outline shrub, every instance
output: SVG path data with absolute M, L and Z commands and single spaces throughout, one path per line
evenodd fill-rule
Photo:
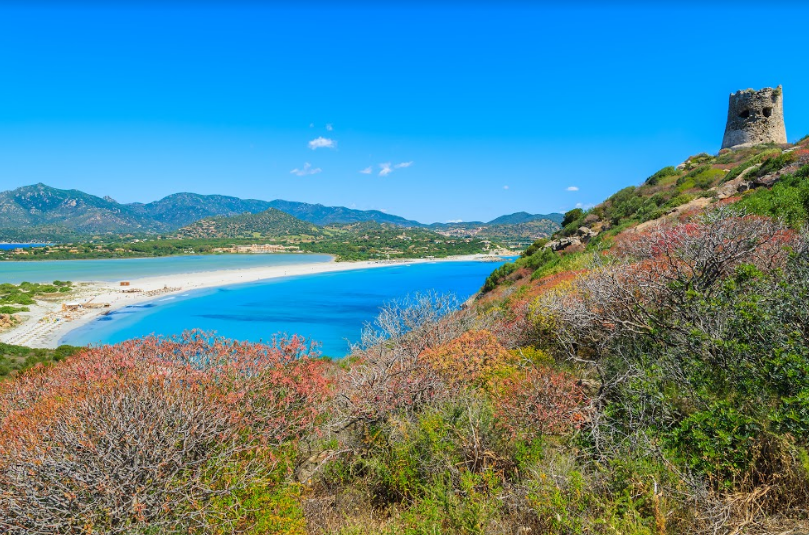
M 587 400 L 584 391 L 576 379 L 565 373 L 555 372 L 547 368 L 531 366 L 504 379 L 497 396 L 495 412 L 499 423 L 513 438 L 525 441 L 533 440 L 548 434 L 560 435 L 569 433 L 584 422 L 586 412 L 585 405 Z
M 458 310 L 457 299 L 451 294 L 426 293 L 414 295 L 386 304 L 373 324 L 368 324 L 363 330 L 361 343 L 352 348 L 352 355 L 357 361 L 343 377 L 336 400 L 339 424 L 347 427 L 376 425 L 386 421 L 392 414 L 401 413 L 413 416 L 426 406 L 446 399 L 447 387 L 435 371 L 425 364 L 420 357 L 427 350 L 450 342 L 470 328 L 472 319 L 469 314 Z
M 482 294 L 493 290 L 509 275 L 518 269 L 517 265 L 514 263 L 506 263 L 494 270 L 486 279 L 481 289 Z
M 770 189 L 760 188 L 744 196 L 740 203 L 740 206 L 756 214 L 780 218 L 793 228 L 799 228 L 809 220 L 809 181 L 805 180 L 809 173 L 809 165 L 801 168 L 793 175 L 783 175 L 779 181 Z
M 797 154 L 794 150 L 793 152 L 785 153 L 775 156 L 770 157 L 764 160 L 760 168 L 756 172 L 756 177 L 762 177 L 768 174 L 774 173 L 793 162 L 797 160 Z
M 679 174 L 679 172 L 672 166 L 668 166 L 658 171 L 646 179 L 645 184 L 652 186 L 657 185 L 661 179 Z
M 8 533 L 29 533 L 35 531 L 132 533 L 148 529 L 203 530 L 235 525 L 229 509 L 219 510 L 208 507 L 218 497 L 231 495 L 267 475 L 278 460 L 273 448 L 294 440 L 315 426 L 328 391 L 322 362 L 309 358 L 309 349 L 300 338 L 277 339 L 270 345 L 231 342 L 195 331 L 170 339 L 152 337 L 94 349 L 54 366 L 36 368 L 0 386 L 0 487 L 0 527 Z
M 711 168 L 695 176 L 694 179 L 695 186 L 701 189 L 707 189 L 711 187 L 714 182 L 724 177 L 725 173 L 723 170 Z
M 584 213 L 583 209 L 579 208 L 575 208 L 565 213 L 562 223 L 562 227 L 566 227 L 571 223 L 582 217 Z
M 492 388 L 493 382 L 497 376 L 506 373 L 510 366 L 516 363 L 517 357 L 505 349 L 497 340 L 493 334 L 485 330 L 471 330 L 445 344 L 425 350 L 419 358 L 436 373 L 447 386 L 453 389 L 457 389 L 469 386 Z

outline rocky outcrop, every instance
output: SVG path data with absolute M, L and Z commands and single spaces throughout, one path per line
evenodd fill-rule
M 716 197 L 721 200 L 746 191 L 751 188 L 752 184 L 749 175 L 753 174 L 761 166 L 760 165 L 754 165 L 746 169 L 737 177 L 723 184 L 719 185 L 716 189 Z
M 594 237 L 598 235 L 598 232 L 586 226 L 582 226 L 577 230 L 575 235 L 548 242 L 544 247 L 549 248 L 555 252 L 561 251 L 570 252 L 576 252 L 584 250 L 586 244 Z

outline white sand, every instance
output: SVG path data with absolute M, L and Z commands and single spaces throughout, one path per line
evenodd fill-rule
M 192 290 L 237 284 L 282 277 L 371 268 L 386 267 L 402 263 L 418 263 L 442 261 L 462 261 L 479 260 L 485 255 L 467 255 L 440 259 L 423 259 L 392 262 L 371 261 L 353 262 L 335 262 L 263 267 L 158 276 L 130 280 L 130 287 L 121 287 L 119 283 L 101 282 L 76 282 L 76 289 L 63 301 L 38 301 L 37 305 L 30 307 L 30 312 L 16 315 L 21 320 L 18 325 L 0 334 L 0 342 L 31 347 L 54 348 L 67 333 L 115 309 L 156 299 L 160 296 Z M 63 310 L 63 304 L 78 304 L 82 306 L 77 310 Z M 126 288 L 143 290 L 136 293 L 123 293 Z

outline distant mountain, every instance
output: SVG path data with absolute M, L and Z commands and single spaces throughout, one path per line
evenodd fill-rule
M 408 227 L 424 227 L 422 223 L 375 210 L 359 210 L 342 207 L 332 207 L 319 204 L 312 204 L 279 200 L 275 200 L 268 203 L 273 207 L 301 219 L 321 226 L 369 221 L 374 221 L 380 223 L 388 223 L 399 226 Z
M 542 220 L 549 220 L 559 224 L 563 221 L 564 215 L 560 213 L 542 214 L 530 214 L 526 212 L 518 212 L 508 215 L 504 215 L 492 220 L 487 223 L 489 225 L 512 225 L 532 222 Z
M 300 219 L 320 226 L 368 221 L 375 221 L 381 223 L 389 223 L 400 226 L 423 226 L 421 223 L 375 210 L 361 210 L 281 200 L 266 201 L 217 195 L 202 195 L 191 193 L 177 193 L 147 204 L 130 204 L 134 209 L 174 228 L 182 227 L 206 217 L 219 216 L 231 216 L 246 213 L 257 213 L 274 208 Z
M 318 225 L 341 224 L 372 221 L 400 226 L 424 226 L 420 223 L 378 211 L 367 211 L 280 200 L 266 201 L 218 195 L 203 195 L 191 193 L 178 193 L 150 203 L 121 204 L 109 197 L 99 197 L 76 190 L 61 190 L 41 183 L 0 193 L 0 241 L 54 240 L 61 241 L 78 239 L 82 236 L 133 233 L 161 233 L 174 231 L 210 217 L 260 213 L 275 208 L 301 220 Z
M 232 216 L 247 213 L 257 213 L 262 212 L 272 207 L 270 202 L 252 199 L 242 199 L 235 197 L 216 195 L 203 195 L 191 193 L 177 193 L 147 204 L 135 203 L 127 205 L 135 211 L 163 224 L 172 229 L 177 229 L 208 217 L 221 216 Z
M 321 230 L 311 223 L 301 220 L 274 208 L 270 208 L 262 212 L 255 214 L 244 214 L 236 216 L 221 216 L 202 219 L 177 231 L 177 236 L 181 238 L 273 238 L 291 236 L 316 236 L 321 234 Z
M 290 220 L 283 224 L 273 212 L 266 213 L 271 208 L 293 217 L 297 221 L 319 226 L 342 225 L 371 222 L 402 227 L 427 228 L 450 235 L 476 235 L 481 228 L 494 229 L 492 233 L 483 232 L 479 237 L 521 236 L 526 239 L 555 229 L 562 219 L 562 214 L 537 215 L 521 212 L 496 218 L 488 223 L 470 222 L 425 225 L 416 221 L 374 210 L 357 210 L 344 207 L 279 200 L 267 201 L 218 195 L 203 195 L 191 193 L 177 193 L 153 202 L 122 204 L 109 197 L 99 197 L 76 190 L 61 190 L 41 183 L 0 193 L 0 241 L 68 241 L 96 235 L 171 233 L 180 229 L 198 235 L 202 227 L 187 228 L 199 221 L 220 217 L 230 217 L 254 214 L 264 214 L 260 220 L 237 220 L 231 230 L 215 227 L 218 233 L 239 232 L 251 225 L 270 225 L 265 228 L 271 234 L 278 229 L 289 227 L 290 231 L 306 233 L 302 227 L 295 227 Z M 521 225 L 511 233 L 507 227 Z
M 141 232 L 158 232 L 166 229 L 164 225 L 143 214 L 138 213 L 129 206 L 120 204 L 112 200 L 98 197 L 76 190 L 60 190 L 40 183 L 0 193 L 0 229 L 22 231 L 49 228 L 54 235 L 80 234 L 99 234 Z M 0 231 L 0 239 L 5 238 Z

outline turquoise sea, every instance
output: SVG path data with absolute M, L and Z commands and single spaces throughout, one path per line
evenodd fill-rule
M 126 259 L 29 261 L 8 261 L 0 262 L 0 282 L 19 283 L 23 281 L 34 282 L 50 282 L 54 280 L 87 281 L 115 281 L 162 275 L 232 269 L 242 269 L 255 267 L 327 262 L 332 258 L 327 255 L 303 254 L 257 254 L 245 255 L 225 254 L 223 255 L 195 255 L 152 258 Z
M 299 334 L 322 344 L 320 349 L 325 356 L 340 357 L 348 354 L 349 342 L 358 342 L 363 325 L 375 318 L 383 304 L 415 292 L 432 290 L 455 293 L 462 302 L 480 288 L 488 274 L 501 264 L 480 262 L 436 262 L 420 264 L 404 264 L 387 267 L 273 279 L 259 282 L 192 291 L 178 296 L 168 296 L 146 303 L 122 308 L 67 334 L 60 342 L 69 344 L 112 343 L 153 333 L 166 335 L 177 334 L 187 329 L 200 328 L 231 338 L 254 341 L 267 340 L 277 333 Z

